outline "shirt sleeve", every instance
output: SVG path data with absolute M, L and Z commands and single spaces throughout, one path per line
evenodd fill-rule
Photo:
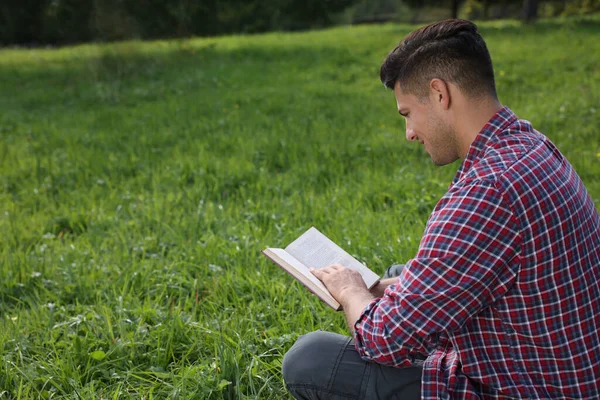
M 405 366 L 410 364 L 415 353 L 428 355 L 437 347 L 440 336 L 459 329 L 470 319 L 491 304 L 508 290 L 513 283 L 518 272 L 521 241 L 516 221 L 509 206 L 492 183 L 478 181 L 457 189 L 452 189 L 440 200 L 429 219 L 416 256 L 408 261 L 398 281 L 387 288 L 382 298 L 376 299 L 367 306 L 354 326 L 356 348 L 363 359 L 394 366 Z

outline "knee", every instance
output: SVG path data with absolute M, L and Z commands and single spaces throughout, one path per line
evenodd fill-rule
M 315 331 L 299 337 L 296 342 L 285 355 L 282 364 L 282 374 L 286 385 L 309 384 L 317 384 L 319 380 L 323 379 L 321 368 L 324 361 L 323 357 L 331 350 L 340 339 L 340 335 L 324 331 Z
M 382 278 L 383 279 L 398 277 L 401 275 L 402 271 L 405 266 L 405 264 L 394 264 L 389 267 L 388 268 Z

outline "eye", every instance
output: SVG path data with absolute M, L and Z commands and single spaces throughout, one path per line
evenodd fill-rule
M 399 113 L 402 117 L 407 118 L 409 115 L 409 113 L 407 113 L 399 112 Z

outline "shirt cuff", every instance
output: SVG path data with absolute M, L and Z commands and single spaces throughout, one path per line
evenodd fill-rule
M 356 349 L 360 356 L 364 359 L 372 360 L 374 355 L 369 350 L 365 344 L 365 342 L 363 339 L 364 326 L 366 322 L 367 328 L 372 326 L 371 325 L 368 320 L 368 316 L 371 312 L 371 310 L 377 306 L 381 300 L 381 298 L 375 298 L 366 306 L 361 315 L 355 323 L 353 327 L 354 327 L 353 336 L 354 336 L 355 344 Z
M 354 330 L 353 335 L 356 349 L 360 357 L 365 360 L 395 367 L 405 367 L 413 365 L 415 358 L 419 353 L 413 349 L 406 347 L 401 348 L 391 351 L 382 338 L 376 336 L 374 332 L 381 328 L 377 322 L 373 321 L 372 316 L 375 308 L 379 307 L 381 302 L 384 298 L 376 298 L 366 306 L 361 315 L 353 326 Z

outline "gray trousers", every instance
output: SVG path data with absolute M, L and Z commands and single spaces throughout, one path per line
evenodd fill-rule
M 334 400 L 363 399 L 383 399 L 416 400 L 420 399 L 422 367 L 418 360 L 414 366 L 402 368 L 390 367 L 362 360 L 355 348 L 353 338 L 329 332 L 317 331 L 299 337 L 297 341 L 286 354 L 283 361 L 282 372 L 288 391 L 297 399 L 330 399 Z M 382 278 L 398 276 L 404 265 L 391 265 Z

